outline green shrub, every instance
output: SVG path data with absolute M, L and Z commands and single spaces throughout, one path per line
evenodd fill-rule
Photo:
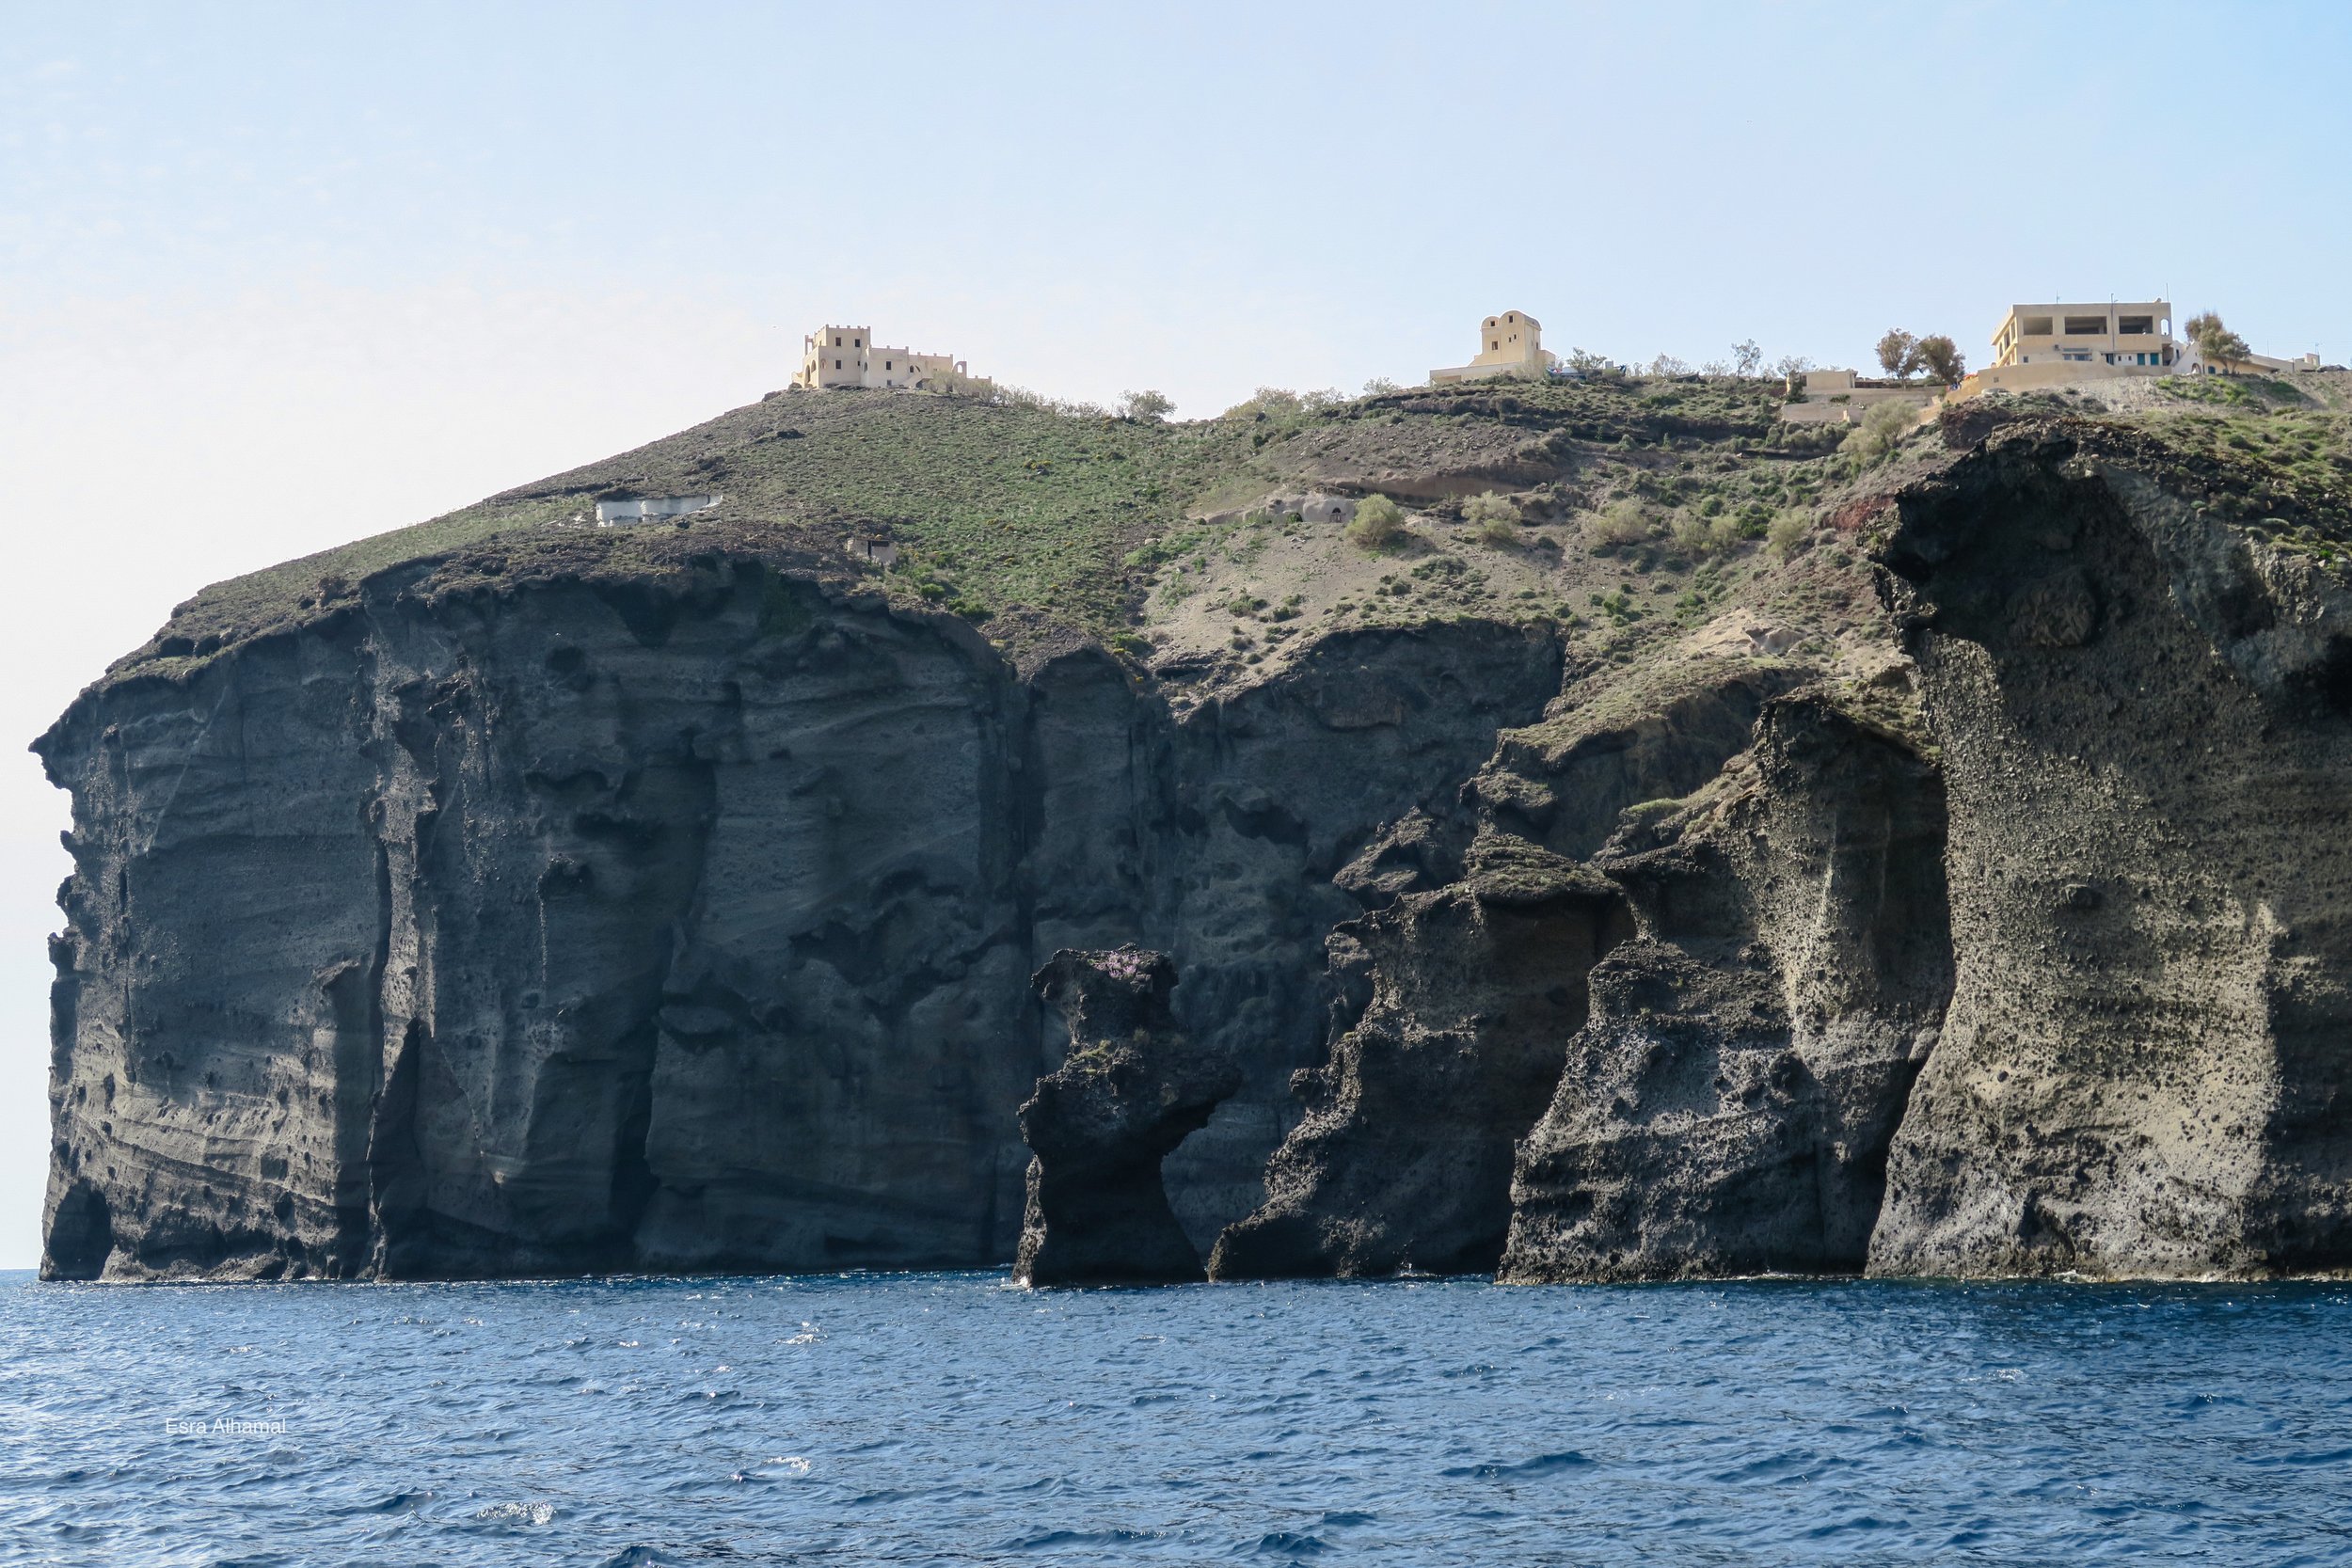
M 1811 531 L 1811 520 L 1805 513 L 1795 510 L 1787 510 L 1780 513 L 1770 525 L 1767 533 L 1767 547 L 1776 559 L 1786 560 L 1805 545 Z
M 1463 517 L 1479 542 L 1498 547 L 1517 545 L 1519 541 L 1520 514 L 1514 504 L 1499 494 L 1491 491 L 1473 498 L 1463 506 Z
M 1874 463 L 1889 455 L 1918 419 L 1918 409 L 1904 402 L 1885 402 L 1872 406 L 1861 421 L 1844 438 L 1839 450 L 1857 456 L 1866 463 Z
M 1685 513 L 1677 515 L 1671 527 L 1672 541 L 1678 551 L 1695 562 L 1729 553 L 1741 542 L 1741 529 L 1738 518 L 1728 515 L 1710 517 Z
M 1597 549 L 1637 544 L 1653 536 L 1655 529 L 1651 518 L 1639 502 L 1628 498 L 1613 502 L 1599 512 L 1586 515 L 1581 523 L 1581 531 L 1588 545 Z
M 1392 543 L 1404 531 L 1404 513 L 1396 503 L 1384 496 L 1375 494 L 1365 499 L 1359 506 L 1354 516 L 1344 528 L 1343 534 L 1348 542 L 1367 550 L 1377 550 Z

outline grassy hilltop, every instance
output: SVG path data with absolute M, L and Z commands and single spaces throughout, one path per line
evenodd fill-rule
M 781 393 L 616 457 L 505 492 L 450 515 L 205 588 L 112 673 L 172 675 L 244 641 L 333 612 L 373 575 L 400 569 L 422 592 L 492 589 L 548 577 L 670 574 L 719 554 L 750 554 L 968 617 L 1011 652 L 1089 637 L 1198 692 L 1255 677 L 1320 630 L 1470 614 L 1553 623 L 1586 667 L 1647 665 L 1673 648 L 1836 663 L 1876 611 L 1853 531 L 1861 499 L 1941 459 L 1948 444 L 1931 431 L 1883 441 L 1781 422 L 1777 382 L 1690 376 L 1475 385 L 1406 390 L 1322 406 L 1274 395 L 1211 420 L 1172 424 L 951 396 L 870 391 Z M 2352 430 L 2335 375 L 2280 383 L 2143 384 L 2126 407 L 2082 399 L 1985 400 L 1952 417 L 2061 412 L 2124 427 L 2230 500 L 2249 531 L 2330 562 L 2348 559 L 2342 520 L 2352 514 Z M 1378 542 L 1270 504 L 1312 491 L 1395 499 L 1403 526 Z M 598 495 L 713 492 L 725 502 L 680 522 L 598 529 L 592 520 Z M 889 537 L 902 553 L 887 573 L 850 558 L 842 544 L 852 535 Z

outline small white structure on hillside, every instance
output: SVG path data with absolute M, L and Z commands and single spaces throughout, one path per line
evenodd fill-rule
M 1513 310 L 1484 319 L 1480 331 L 1481 349 L 1468 365 L 1431 371 L 1429 378 L 1432 384 L 1509 375 L 1542 375 L 1557 363 L 1556 356 L 1540 347 L 1540 323 L 1524 312 Z
M 661 497 L 628 497 L 600 500 L 595 504 L 597 526 L 605 526 L 668 519 L 714 507 L 724 498 L 717 493 Z
M 869 327 L 853 325 L 827 325 L 804 337 L 803 363 L 790 385 L 814 390 L 846 388 L 912 388 L 927 378 L 966 374 L 966 363 L 947 355 L 927 354 L 876 344 Z

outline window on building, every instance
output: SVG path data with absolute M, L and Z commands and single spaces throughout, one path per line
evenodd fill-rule
M 841 340 L 839 335 L 834 335 L 833 346 L 841 346 Z
M 843 361 L 837 357 L 834 362 L 834 369 L 837 371 L 843 369 Z
M 2123 316 L 2119 319 L 2117 329 L 2121 335 L 2153 335 L 2154 331 L 2154 319 L 2150 316 Z
M 2053 318 L 2048 316 L 2029 316 L 2022 318 L 2020 329 L 2025 335 L 2039 336 L 2047 336 L 2053 334 Z
M 1499 350 L 1500 346 L 1499 341 L 1490 341 L 1490 351 Z
M 853 339 L 851 347 L 862 347 L 862 339 Z
M 2064 330 L 2069 336 L 2085 335 L 2103 335 L 2108 330 L 2107 318 L 2101 316 L 2069 316 L 2064 319 Z

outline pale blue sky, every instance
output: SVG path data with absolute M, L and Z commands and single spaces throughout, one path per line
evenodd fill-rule
M 457 506 L 491 490 L 668 432 L 784 384 L 803 330 L 845 318 L 1023 386 L 1089 399 L 1154 385 L 1197 417 L 1266 384 L 1350 388 L 1464 359 L 1478 317 L 1509 307 L 1539 316 L 1549 346 L 1705 360 L 1743 337 L 1825 363 L 1858 363 L 1888 325 L 1952 333 L 1974 359 L 2010 300 L 2150 295 L 2220 311 L 2262 351 L 2350 357 L 2352 6 L 1843 5 L 1063 7 L 0 5 L 0 453 L 18 545 L 0 620 L 11 678 L 0 700 L 0 1268 L 34 1261 L 45 1146 L 45 956 L 64 808 L 15 747 L 202 582 Z

